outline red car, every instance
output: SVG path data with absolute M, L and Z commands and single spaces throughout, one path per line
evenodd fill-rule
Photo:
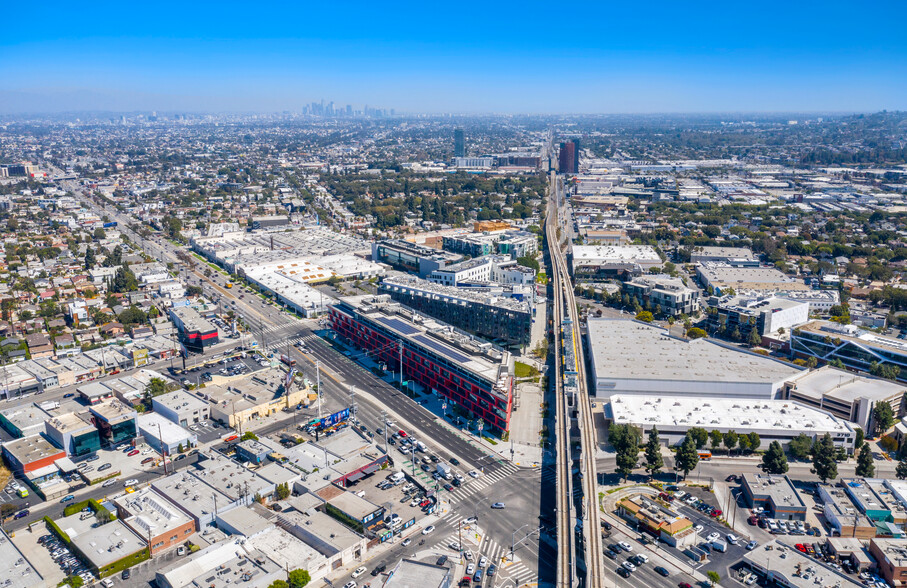
M 130 457 L 140 454 L 138 448 L 127 453 L 127 456 Z
M 747 521 L 749 525 L 754 526 L 758 523 L 758 518 L 754 515 L 749 517 Z
M 663 500 L 667 502 L 673 502 L 674 498 L 674 497 L 666 493 L 661 492 L 663 493 L 659 493 L 658 497 Z
M 142 460 L 141 464 L 144 465 L 153 461 L 154 459 L 153 457 L 149 457 Z
M 407 434 L 404 430 L 400 430 L 399 429 L 398 434 L 400 437 L 405 438 L 409 436 Z
M 230 442 L 235 440 L 239 438 L 238 435 L 232 435 L 223 440 L 226 442 Z
M 682 582 L 678 584 L 678 588 L 692 588 L 692 586 L 688 583 Z
M 724 512 L 720 509 L 715 509 L 710 513 L 712 517 L 718 517 L 722 515 L 723 513 Z
M 800 552 L 803 553 L 807 553 L 807 550 L 803 544 L 795 544 L 795 549 Z

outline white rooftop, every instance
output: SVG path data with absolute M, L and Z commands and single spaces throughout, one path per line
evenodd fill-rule
M 661 264 L 661 258 L 652 246 L 644 245 L 629 245 L 621 246 L 599 245 L 572 247 L 574 263 L 583 262 L 587 263 L 628 262 Z

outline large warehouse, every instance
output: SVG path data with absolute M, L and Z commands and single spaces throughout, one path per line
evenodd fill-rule
M 753 353 L 725 346 L 707 339 L 688 340 L 672 336 L 664 329 L 630 319 L 589 318 L 588 323 L 587 345 L 590 351 L 593 378 L 596 396 L 606 398 L 618 394 L 651 394 L 708 397 L 769 399 L 778 398 L 784 383 L 803 373 L 803 368 Z

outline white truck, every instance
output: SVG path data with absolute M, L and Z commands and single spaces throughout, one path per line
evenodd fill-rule
M 397 471 L 390 475 L 387 479 L 391 482 L 395 484 L 400 483 L 405 479 L 405 474 L 401 471 Z
M 452 478 L 452 475 L 450 466 L 444 463 L 438 463 L 436 466 L 436 470 L 439 475 L 444 478 L 448 480 Z

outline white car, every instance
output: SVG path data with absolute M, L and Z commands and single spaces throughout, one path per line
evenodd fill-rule
M 474 574 L 475 570 L 475 564 L 473 563 L 469 563 L 466 567 L 465 573 L 470 576 Z
M 136 479 L 130 479 L 125 481 L 123 485 L 124 487 L 133 486 L 138 484 L 138 480 Z
M 636 570 L 636 566 L 632 563 L 628 561 L 622 562 L 622 566 L 628 570 L 628 571 L 632 572 Z
M 758 543 L 755 541 L 751 541 L 746 545 L 746 549 L 751 551 L 757 547 Z
M 682 491 L 683 490 L 679 490 L 674 493 L 675 500 L 676 499 L 682 499 L 685 495 L 686 497 L 686 492 Z
M 356 582 L 352 581 L 346 583 L 344 587 L 345 588 L 357 588 L 357 586 Z
M 487 557 L 483 556 L 479 559 L 478 566 L 480 568 L 484 568 L 487 566 L 488 562 Z
M 700 524 L 696 524 L 698 525 L 695 525 L 694 529 L 697 533 L 701 533 L 704 529 L 703 525 Z
M 480 477 L 481 473 L 476 470 L 470 470 L 472 471 L 468 472 L 468 475 L 474 478 L 476 478 Z
M 731 533 L 726 536 L 728 542 L 734 545 L 738 543 L 739 539 L 735 534 Z
M 455 541 L 451 542 L 448 546 L 449 548 L 455 551 L 460 551 L 461 547 L 459 543 Z
M 434 525 L 429 525 L 429 526 L 422 530 L 422 535 L 427 535 L 433 532 L 435 529 Z
M 462 521 L 462 524 L 466 524 L 466 525 L 474 523 L 478 520 L 475 516 L 472 516 L 467 518 Z
M 367 570 L 365 566 L 361 566 L 355 570 L 351 575 L 352 578 L 357 578 L 366 572 Z
M 621 541 L 617 543 L 626 551 L 632 551 L 633 549 L 632 545 L 626 542 L 622 541 Z
M 706 541 L 710 543 L 716 541 L 720 539 L 720 535 L 716 532 L 713 532 L 707 536 Z
M 648 559 L 647 555 L 641 553 L 636 556 L 638 559 L 638 560 L 643 562 L 644 563 L 648 563 L 649 559 Z
M 405 547 L 411 544 L 412 540 L 409 538 L 407 538 L 402 541 L 402 545 Z

